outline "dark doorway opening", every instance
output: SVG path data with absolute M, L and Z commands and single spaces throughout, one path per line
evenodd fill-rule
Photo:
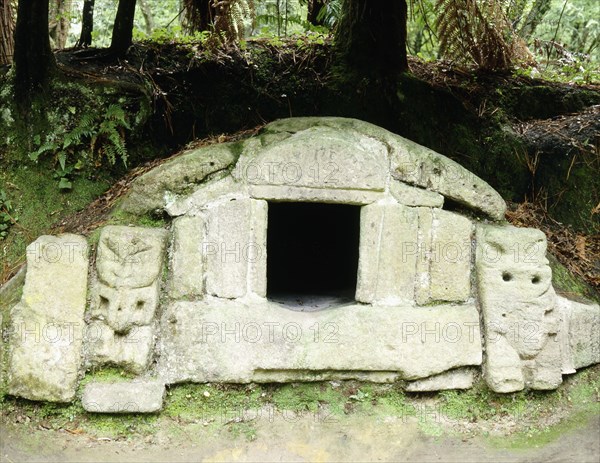
M 316 310 L 354 300 L 355 295 L 358 264 L 360 221 L 360 207 L 356 206 L 316 203 L 270 202 L 268 214 L 267 253 L 267 298 L 299 310 Z

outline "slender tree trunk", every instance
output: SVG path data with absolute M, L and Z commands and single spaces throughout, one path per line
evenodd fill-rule
M 140 9 L 144 19 L 146 28 L 146 34 L 151 35 L 154 29 L 154 20 L 151 9 L 148 4 L 147 0 L 139 0 L 140 4 Z
M 407 36 L 407 5 L 405 0 L 381 0 L 376 2 L 372 0 L 344 0 L 344 14 L 340 21 L 336 43 L 341 59 L 348 65 L 363 74 L 377 74 L 381 76 L 396 74 L 407 71 L 408 67 L 406 44 Z
M 48 23 L 48 0 L 19 0 L 15 33 L 15 48 L 14 52 L 15 76 L 15 90 L 19 103 L 26 104 L 30 101 L 33 94 L 42 91 L 47 84 L 56 66 L 55 59 L 50 47 Z
M 54 48 L 59 49 L 64 49 L 66 45 L 68 35 L 68 31 L 70 27 L 70 21 L 69 16 L 71 8 L 71 0 L 51 0 L 50 4 L 49 19 L 49 28 L 51 41 Z
M 4 2 L 0 6 L 0 65 L 12 64 L 14 48 L 14 29 L 15 25 L 14 21 L 13 6 L 11 0 L 0 0 L 0 2 Z
M 308 0 L 308 10 L 307 21 L 311 24 L 317 26 L 323 26 L 323 21 L 318 19 L 319 13 L 325 4 L 325 0 Z
M 522 37 L 528 37 L 532 35 L 535 30 L 542 20 L 544 16 L 550 8 L 551 4 L 551 0 L 536 0 L 533 5 L 527 16 L 523 25 L 519 31 L 519 35 Z
M 89 47 L 92 43 L 92 36 L 94 20 L 93 17 L 94 14 L 95 0 L 85 0 L 84 2 L 82 16 L 82 28 L 80 37 L 76 45 L 78 47 Z
M 118 8 L 114 24 L 111 44 L 110 47 L 111 51 L 118 56 L 124 55 L 132 43 L 132 35 L 134 18 L 135 14 L 136 0 L 119 0 Z

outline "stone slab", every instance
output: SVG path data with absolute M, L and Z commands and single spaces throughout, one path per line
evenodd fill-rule
M 406 385 L 405 390 L 409 392 L 428 392 L 445 390 L 468 389 L 473 386 L 474 377 L 474 373 L 473 369 L 465 368 L 459 368 L 423 379 L 411 382 Z
M 417 264 L 417 274 L 416 299 L 419 304 L 426 304 L 439 301 L 458 302 L 466 301 L 471 295 L 471 253 L 473 226 L 469 219 L 454 213 L 437 209 L 425 208 L 418 208 L 419 222 L 419 256 Z
M 338 189 L 384 191 L 389 173 L 388 153 L 385 144 L 375 138 L 352 131 L 343 131 L 317 126 L 293 134 L 282 140 L 275 141 L 248 155 L 242 155 L 233 172 L 235 178 L 250 185 L 274 185 L 323 189 Z
M 172 228 L 173 232 L 172 244 L 170 253 L 171 259 L 169 282 L 169 295 L 174 298 L 189 298 L 202 297 L 204 290 L 204 267 L 203 242 L 205 241 L 206 227 L 204 216 L 184 216 L 174 219 Z
M 560 336 L 561 340 L 563 364 L 563 373 L 572 373 L 581 368 L 600 363 L 600 306 L 596 303 L 584 303 L 571 300 L 558 296 L 557 301 L 562 322 Z
M 340 132 L 355 133 L 377 140 L 388 147 L 392 175 L 395 179 L 412 185 L 434 191 L 448 198 L 461 203 L 473 210 L 496 220 L 503 220 L 506 209 L 506 204 L 499 194 L 484 181 L 450 159 L 427 148 L 372 124 L 355 119 L 332 117 L 305 117 L 285 119 L 273 122 L 264 127 L 263 131 L 268 134 L 297 135 L 316 127 L 329 129 Z
M 101 232 L 97 251 L 96 264 L 99 280 L 106 285 L 116 288 L 139 288 L 151 286 L 158 278 L 162 271 L 163 258 L 165 253 L 168 231 L 164 229 L 122 226 L 105 226 Z
M 191 195 L 182 197 L 176 199 L 165 207 L 166 212 L 173 217 L 184 215 L 198 215 L 210 202 L 226 196 L 233 197 L 239 196 L 245 192 L 246 186 L 237 182 L 231 176 L 227 176 L 221 179 L 211 182 L 196 189 Z
M 124 212 L 140 215 L 162 210 L 177 199 L 192 193 L 198 188 L 208 184 L 221 172 L 225 171 L 237 161 L 239 154 L 232 143 L 225 143 L 207 146 L 183 153 L 153 169 L 135 180 L 128 194 L 117 207 Z
M 161 322 L 162 339 L 159 343 L 158 377 L 167 384 L 183 382 L 221 382 L 246 383 L 254 381 L 286 381 L 295 374 L 304 379 L 311 372 L 322 380 L 334 379 L 344 374 L 352 378 L 361 373 L 376 373 L 389 380 L 397 372 L 397 377 L 413 380 L 438 374 L 453 368 L 481 364 L 482 357 L 478 310 L 474 305 L 442 305 L 431 307 L 348 305 L 315 312 L 300 312 L 284 309 L 280 305 L 268 302 L 246 304 L 238 301 L 209 298 L 202 301 L 173 303 L 165 310 Z
M 416 249 L 418 221 L 416 210 L 390 201 L 383 201 L 361 208 L 360 229 L 359 259 L 356 294 L 356 300 L 365 303 L 375 303 L 392 305 L 413 300 L 414 292 L 417 254 Z
M 513 392 L 525 388 L 546 390 L 558 387 L 562 381 L 561 350 L 557 336 L 560 326 L 555 292 L 551 284 L 551 271 L 546 258 L 546 238 L 542 231 L 532 229 L 481 224 L 477 228 L 477 240 L 476 263 L 478 288 L 483 315 L 486 344 L 486 362 L 484 366 L 484 376 L 490 388 L 497 392 Z
M 159 412 L 163 406 L 163 400 L 165 393 L 165 386 L 162 382 L 154 380 L 133 380 L 135 381 L 111 382 L 93 382 L 86 385 L 83 392 L 82 401 L 83 408 L 88 412 L 97 413 L 152 413 Z
M 102 320 L 92 320 L 86 328 L 87 362 L 90 367 L 96 367 L 106 365 L 113 365 L 135 374 L 140 374 L 147 368 L 151 361 L 155 339 L 155 334 L 154 326 L 133 326 L 125 333 L 117 333 Z
M 423 146 L 401 137 L 394 137 L 391 143 L 391 162 L 392 178 L 439 193 L 445 197 L 460 203 L 495 220 L 502 220 L 506 211 L 506 203 L 499 194 L 487 183 L 454 161 Z
M 401 204 L 408 206 L 419 207 L 417 206 L 428 207 L 432 207 L 441 208 L 444 203 L 444 198 L 441 194 L 421 188 L 411 186 L 399 181 L 392 179 L 389 188 L 391 195 Z
M 224 298 L 239 298 L 251 294 L 256 294 L 264 297 L 266 290 L 266 247 L 267 203 L 263 201 L 251 199 L 235 199 L 217 202 L 208 209 L 207 228 L 207 238 L 204 244 L 204 251 L 206 262 L 206 292 L 211 295 Z
M 263 199 L 271 201 L 315 202 L 336 204 L 367 205 L 384 198 L 384 192 L 380 191 L 369 191 L 363 190 L 341 189 L 311 188 L 305 187 L 270 185 L 251 185 L 248 190 L 251 197 L 258 199 Z
M 10 343 L 11 347 L 8 376 L 8 390 L 10 394 L 32 400 L 41 400 L 55 402 L 70 402 L 75 396 L 81 357 L 88 274 L 88 246 L 85 238 L 77 235 L 67 234 L 58 236 L 42 236 L 27 247 L 27 272 L 21 300 L 11 311 L 12 330 Z

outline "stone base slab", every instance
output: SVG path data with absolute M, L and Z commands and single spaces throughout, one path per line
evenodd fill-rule
M 385 381 L 426 378 L 454 368 L 481 364 L 482 354 L 478 312 L 474 305 L 440 305 L 433 307 L 348 305 L 315 312 L 296 312 L 267 301 L 245 304 L 239 301 L 227 301 L 214 298 L 197 302 L 176 302 L 166 308 L 161 321 L 162 338 L 159 345 L 158 376 L 167 384 L 186 382 L 277 382 L 301 380 L 365 379 L 370 376 Z

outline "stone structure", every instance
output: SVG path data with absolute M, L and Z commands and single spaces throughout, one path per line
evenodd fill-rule
M 28 336 L 12 336 L 10 348 L 10 393 L 36 400 L 70 401 L 74 398 L 78 375 L 105 365 L 116 365 L 138 376 L 133 382 L 87 383 L 82 398 L 85 409 L 97 412 L 155 412 L 161 409 L 165 385 L 186 382 L 267 382 L 350 379 L 384 382 L 404 380 L 408 392 L 471 388 L 479 369 L 490 388 L 498 392 L 557 388 L 564 374 L 600 361 L 600 309 L 597 304 L 574 302 L 557 295 L 552 287 L 544 233 L 533 229 L 519 229 L 504 223 L 505 202 L 489 185 L 446 157 L 365 122 L 335 118 L 298 118 L 269 123 L 259 135 L 239 143 L 208 146 L 176 157 L 139 178 L 118 207 L 123 215 L 142 216 L 158 213 L 170 217 L 166 227 L 108 226 L 101 230 L 88 290 L 90 303 L 84 315 L 88 262 L 84 251 L 74 260 L 40 264 L 34 255 L 28 256 L 28 269 L 22 301 L 14 307 L 12 325 L 60 320 L 78 325 L 73 343 L 36 343 Z M 304 246 L 296 256 L 325 257 L 302 275 L 293 273 L 297 262 L 281 254 L 291 247 L 273 248 L 273 242 L 286 242 L 287 236 L 273 236 L 276 206 L 294 203 L 312 204 L 322 214 L 356 211 L 356 230 L 339 233 L 328 242 L 293 242 L 292 247 Z M 76 242 L 85 248 L 83 237 L 42 237 L 34 244 Z M 275 279 L 303 291 L 277 291 Z M 330 253 L 348 240 L 355 247 L 336 255 Z M 59 370 L 44 368 L 62 359 Z M 292 227 L 305 225 L 287 217 Z
M 79 371 L 81 366 L 81 354 L 84 326 L 83 319 L 86 303 L 88 269 L 88 246 L 84 237 L 73 235 L 63 235 L 58 237 L 42 236 L 27 247 L 27 272 L 21 300 L 11 311 L 10 364 L 8 375 L 8 389 L 10 394 L 34 400 L 70 402 L 75 396 Z
M 90 364 L 94 366 L 109 364 L 120 366 L 134 373 L 142 373 L 150 362 L 155 335 L 154 322 L 159 299 L 159 278 L 162 272 L 167 236 L 166 230 L 158 229 L 146 229 L 134 227 L 108 226 L 102 230 L 97 250 L 96 260 L 97 280 L 94 285 L 87 332 Z

